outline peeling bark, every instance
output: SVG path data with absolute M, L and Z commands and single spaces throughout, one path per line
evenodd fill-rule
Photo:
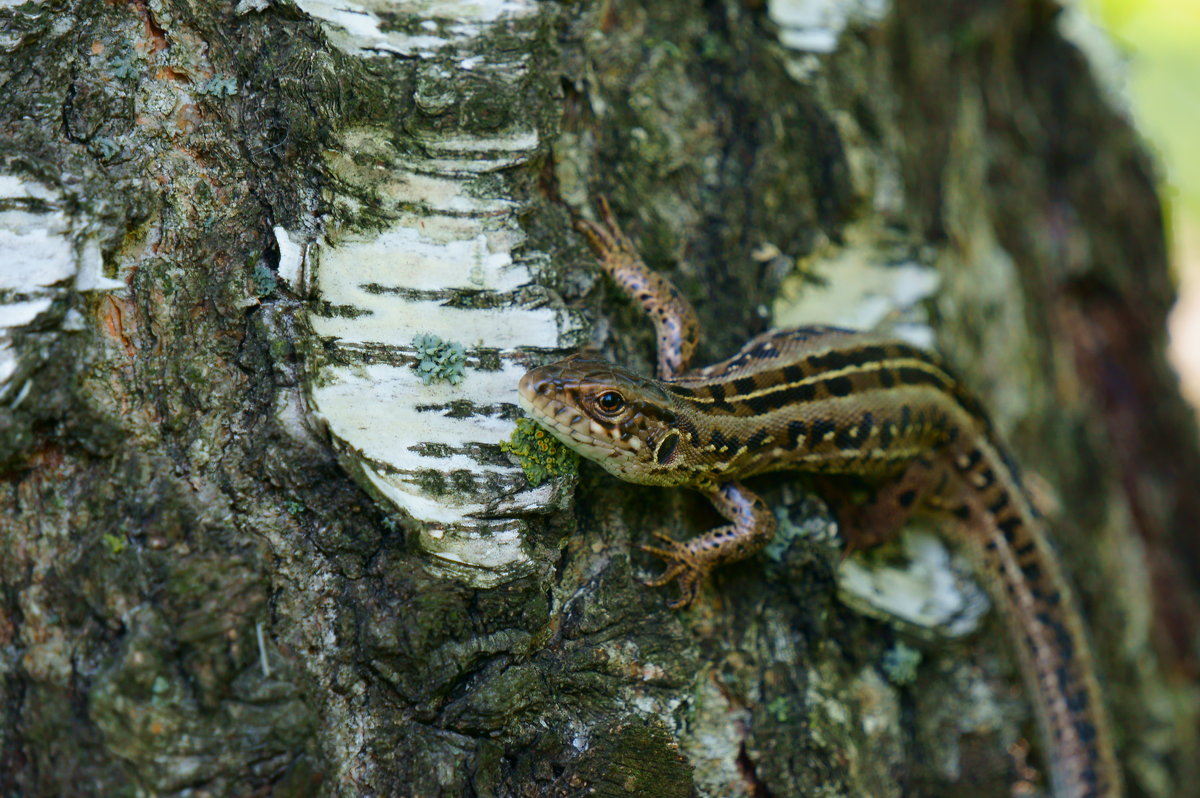
M 715 522 L 700 497 L 618 483 L 591 466 L 536 487 L 500 445 L 514 428 L 516 378 L 528 366 L 586 345 L 650 373 L 651 327 L 599 274 L 569 222 L 605 192 L 649 260 L 694 299 L 705 330 L 697 361 L 715 361 L 770 324 L 881 326 L 945 353 L 983 398 L 1035 482 L 1090 621 L 1131 795 L 1196 795 L 1196 640 L 1200 570 L 1197 436 L 1164 361 L 1164 316 L 1171 297 L 1153 171 L 1129 122 L 1097 83 L 1058 6 L 1042 2 L 970 5 L 772 0 L 763 3 L 321 2 L 141 0 L 122 5 L 49 0 L 0 5 L 0 698 L 0 791 L 15 795 L 108 794 L 507 796 L 1008 795 L 1043 771 L 1013 664 L 972 575 L 925 529 L 892 548 L 842 561 L 829 515 L 803 479 L 776 475 L 755 482 L 780 515 L 780 539 L 762 556 L 719 573 L 696 609 L 680 615 L 641 583 L 657 566 L 635 548 L 656 528 L 681 537 Z M 431 338 L 463 347 L 454 382 L 422 379 Z

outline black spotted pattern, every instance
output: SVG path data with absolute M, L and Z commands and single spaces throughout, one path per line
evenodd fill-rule
M 856 423 L 844 426 L 839 429 L 834 440 L 836 446 L 843 450 L 856 450 L 862 448 L 873 432 L 875 424 L 873 414 L 869 412 L 865 412 Z
M 801 420 L 791 420 L 788 424 L 788 435 L 785 447 L 792 450 L 796 449 L 802 442 L 805 438 L 807 433 L 807 424 Z

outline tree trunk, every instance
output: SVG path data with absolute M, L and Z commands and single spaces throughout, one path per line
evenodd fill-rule
M 1044 782 L 1028 702 L 980 581 L 921 527 L 887 550 L 842 559 L 827 510 L 802 478 L 777 475 L 754 482 L 781 517 L 781 536 L 765 555 L 720 572 L 691 611 L 671 612 L 667 594 L 641 585 L 659 566 L 636 548 L 656 529 L 682 538 L 716 521 L 699 495 L 620 483 L 591 467 L 502 450 L 517 417 L 515 384 L 525 368 L 585 346 L 650 373 L 651 327 L 600 274 L 570 222 L 606 193 L 643 254 L 695 301 L 704 331 L 697 363 L 714 362 L 772 323 L 883 326 L 942 351 L 982 397 L 1034 483 L 1088 617 L 1130 795 L 1200 796 L 1196 759 L 1200 503 L 1198 437 L 1164 360 L 1164 314 L 1171 299 L 1153 171 L 1128 120 L 1099 86 L 1076 42 L 1074 17 L 1046 3 L 707 2 L 236 2 L 34 0 L 0 4 L 0 503 L 0 790 L 7 795 L 209 794 L 465 796 L 1007 796 Z M 522 468 L 555 471 L 534 486 Z

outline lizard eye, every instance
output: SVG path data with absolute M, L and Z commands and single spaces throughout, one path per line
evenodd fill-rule
M 621 411 L 625 405 L 625 401 L 621 395 L 615 391 L 609 390 L 599 395 L 596 401 L 598 408 L 603 412 L 607 414 L 615 414 Z

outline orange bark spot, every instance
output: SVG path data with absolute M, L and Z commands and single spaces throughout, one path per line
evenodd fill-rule
M 155 19 L 145 0 L 135 0 L 134 5 L 143 22 L 148 45 L 147 52 L 154 53 L 164 50 L 169 46 L 164 30 Z
M 180 105 L 176 112 L 176 124 L 179 130 L 184 133 L 191 133 L 198 127 L 201 121 L 201 111 L 197 105 L 189 103 L 185 103 Z
M 100 312 L 102 329 L 111 339 L 122 347 L 130 361 L 134 358 L 136 351 L 132 338 L 134 322 L 132 308 L 128 300 L 118 298 L 112 295 L 106 295 L 101 305 Z
M 191 79 L 183 72 L 171 66 L 164 66 L 155 70 L 154 77 L 159 80 L 170 80 L 185 83 L 191 83 Z

